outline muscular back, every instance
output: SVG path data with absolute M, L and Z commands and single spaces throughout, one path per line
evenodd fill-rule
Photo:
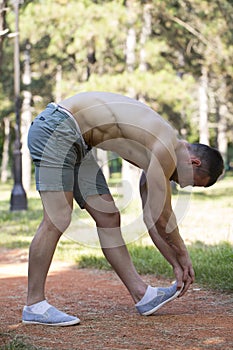
M 86 142 L 89 145 L 116 152 L 122 157 L 136 164 L 143 169 L 147 168 L 151 158 L 150 154 L 155 146 L 159 144 L 166 148 L 166 147 L 175 149 L 177 141 L 173 130 L 169 124 L 149 107 L 133 99 L 117 94 L 102 92 L 84 92 L 76 95 L 61 102 L 60 105 L 70 111 L 77 121 Z

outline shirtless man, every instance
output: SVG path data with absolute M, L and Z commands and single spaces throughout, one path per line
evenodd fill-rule
M 178 229 L 171 204 L 170 180 L 174 180 L 182 187 L 189 185 L 206 187 L 214 184 L 223 171 L 223 161 L 218 151 L 207 146 L 197 144 L 193 145 L 177 139 L 176 134 L 170 125 L 149 107 L 135 100 L 121 95 L 101 92 L 88 92 L 78 94 L 57 104 L 50 103 L 45 110 L 36 117 L 31 126 L 28 138 L 28 144 L 35 165 L 37 189 L 40 193 L 43 205 L 43 219 L 31 244 L 29 255 L 28 296 L 23 312 L 23 322 L 65 326 L 80 323 L 79 318 L 65 314 L 46 302 L 44 291 L 46 278 L 56 246 L 62 234 L 70 224 L 74 198 L 81 208 L 85 208 L 95 221 L 103 253 L 130 293 L 140 315 L 150 315 L 167 302 L 185 293 L 194 280 L 194 273 L 191 261 Z M 140 185 L 144 214 L 144 220 L 153 241 L 160 251 L 173 267 L 176 283 L 169 288 L 153 287 L 147 285 L 138 274 L 132 262 L 121 234 L 120 225 L 120 216 L 102 173 L 91 152 L 92 146 L 116 152 L 123 158 L 143 169 Z

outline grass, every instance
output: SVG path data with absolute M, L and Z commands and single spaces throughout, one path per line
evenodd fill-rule
M 10 333 L 0 333 L 0 338 L 6 337 L 7 339 L 7 343 L 4 345 L 0 346 L 0 350 L 42 350 L 45 349 L 46 348 L 36 347 L 30 344 L 29 343 L 30 340 L 28 338 L 21 336 L 16 336 L 8 342 L 9 334 Z
M 218 245 L 208 246 L 201 242 L 196 242 L 189 246 L 188 248 L 193 264 L 196 276 L 196 282 L 201 285 L 214 290 L 233 292 L 233 248 L 231 244 L 227 242 L 219 243 Z M 171 267 L 161 255 L 160 253 L 151 246 L 142 246 L 133 244 L 128 247 L 132 258 L 138 272 L 144 274 L 155 274 L 159 276 L 170 278 L 174 278 L 173 272 Z M 91 255 L 85 255 L 76 260 L 80 267 L 86 267 L 107 270 L 111 269 L 105 258 L 93 254 Z
M 233 226 L 232 222 L 233 206 L 232 202 L 233 194 L 233 175 L 229 174 L 226 178 L 210 189 L 195 188 L 192 192 L 191 200 L 188 195 L 189 210 L 179 224 L 181 234 L 186 243 L 192 259 L 196 274 L 196 281 L 201 285 L 218 290 L 233 291 Z M 139 272 L 145 274 L 150 273 L 165 277 L 172 278 L 173 274 L 170 266 L 153 246 L 145 231 L 145 227 L 138 224 L 134 219 L 140 216 L 141 210 L 140 205 L 137 200 L 133 200 L 129 203 L 124 203 L 122 196 L 115 194 L 116 201 L 122 212 L 122 220 L 123 234 L 136 267 Z M 27 249 L 42 217 L 42 208 L 38 194 L 32 190 L 27 193 L 28 201 L 28 210 L 20 212 L 9 212 L 10 193 L 13 183 L 4 185 L 0 183 L 0 247 L 8 249 L 20 248 Z M 60 239 L 54 258 L 77 263 L 80 268 L 87 267 L 106 269 L 110 268 L 99 247 L 94 225 L 85 212 L 75 207 L 71 229 Z M 174 205 L 179 198 L 186 194 L 174 195 Z

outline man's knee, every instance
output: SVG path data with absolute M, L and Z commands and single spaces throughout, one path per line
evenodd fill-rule
M 114 200 L 110 194 L 105 194 L 105 195 L 89 197 L 87 202 L 85 204 L 85 208 L 89 213 L 95 221 L 97 227 L 108 228 L 112 228 L 121 226 L 120 225 L 120 214 L 118 209 L 115 204 Z
M 118 210 L 116 208 L 115 211 L 110 213 L 106 213 L 102 212 L 95 221 L 96 221 L 97 228 L 98 227 L 107 228 L 111 228 L 120 227 L 120 214 Z
M 111 228 L 120 227 L 120 214 L 118 209 L 115 205 L 114 202 L 112 202 L 108 205 L 112 207 L 110 208 L 109 206 L 107 212 L 103 211 L 99 211 L 95 213 L 97 214 L 93 216 L 94 219 L 97 227 L 107 228 Z
M 48 215 L 47 212 L 44 216 L 43 223 L 44 226 L 46 226 L 48 231 L 53 231 L 55 230 L 61 233 L 62 233 L 67 229 L 70 224 L 71 220 L 71 213 L 70 211 L 65 213 L 61 212 L 58 212 L 52 215 Z

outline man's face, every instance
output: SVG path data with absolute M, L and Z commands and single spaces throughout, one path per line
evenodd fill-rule
M 208 185 L 210 178 L 210 176 L 206 173 L 198 169 L 196 172 L 195 169 L 193 173 L 194 175 L 194 182 L 193 186 L 206 187 Z
M 192 179 L 187 177 L 185 177 L 181 180 L 178 182 L 181 188 L 183 188 L 187 186 L 200 187 L 204 187 L 209 183 L 210 177 L 207 173 L 203 171 L 194 165 L 193 166 L 193 170 Z
M 193 171 L 194 177 L 194 182 L 193 186 L 204 187 L 206 187 L 208 185 L 210 178 L 210 176 L 205 172 L 200 169 L 194 169 L 194 173 Z

